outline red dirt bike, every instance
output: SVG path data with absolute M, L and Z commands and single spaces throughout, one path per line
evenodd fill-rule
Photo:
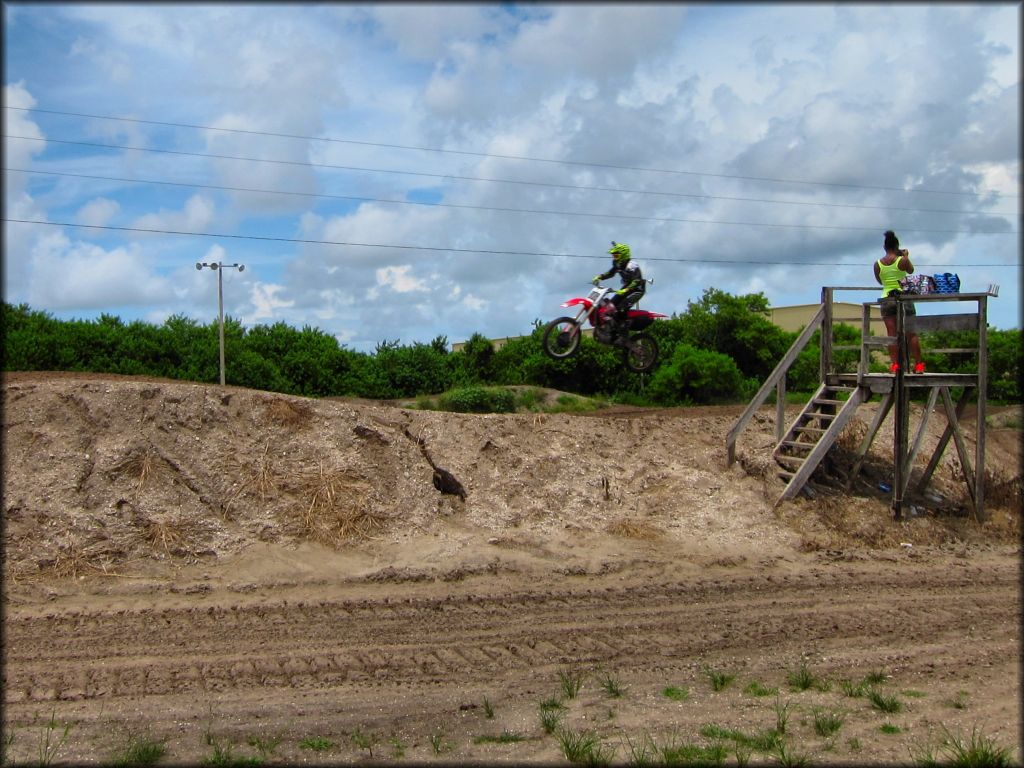
M 631 370 L 638 373 L 650 371 L 658 361 L 659 349 L 655 339 L 642 331 L 648 327 L 657 319 L 668 317 L 663 314 L 634 309 L 628 310 L 625 327 L 615 319 L 615 308 L 611 301 L 613 290 L 596 285 L 587 296 L 574 298 L 562 303 L 562 307 L 579 307 L 575 317 L 563 316 L 551 321 L 544 327 L 542 341 L 544 352 L 554 359 L 566 359 L 577 353 L 580 347 L 583 326 L 586 321 L 594 328 L 593 337 L 596 341 L 623 349 L 625 365 Z

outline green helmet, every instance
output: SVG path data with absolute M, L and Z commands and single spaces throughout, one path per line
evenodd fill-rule
M 617 243 L 613 241 L 608 253 L 612 255 L 613 259 L 616 264 L 623 264 L 629 261 L 630 257 L 630 248 L 627 244 Z

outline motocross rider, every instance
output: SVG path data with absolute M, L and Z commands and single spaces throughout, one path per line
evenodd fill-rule
M 607 252 L 613 256 L 613 266 L 606 272 L 595 276 L 592 281 L 594 285 L 617 274 L 621 277 L 622 287 L 614 293 L 611 301 L 616 311 L 614 317 L 616 330 L 620 331 L 626 327 L 626 320 L 629 308 L 636 304 L 642 298 L 646 291 L 646 281 L 642 276 L 639 264 L 630 257 L 630 247 L 626 244 L 612 242 L 612 246 Z

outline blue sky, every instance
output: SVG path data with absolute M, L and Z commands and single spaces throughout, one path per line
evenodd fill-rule
M 245 272 L 225 272 L 225 310 L 246 325 L 283 323 L 320 327 L 354 350 L 372 351 L 380 341 L 463 340 L 476 331 L 493 338 L 525 333 L 606 268 L 608 241 L 627 242 L 653 283 L 642 306 L 667 313 L 681 312 L 709 286 L 735 293 L 763 292 L 775 306 L 818 302 L 821 286 L 870 286 L 885 229 L 895 229 L 921 272 L 957 272 L 966 291 L 1002 286 L 988 310 L 995 328 L 1020 327 L 1020 4 L 722 4 L 526 4 L 258 4 L 4 3 L 4 299 L 67 318 L 111 314 L 158 323 L 175 313 L 206 322 L 216 318 L 216 279 L 196 261 L 244 262 Z M 839 296 L 869 301 L 871 292 Z

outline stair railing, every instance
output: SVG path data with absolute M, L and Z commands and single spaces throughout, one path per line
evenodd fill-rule
M 786 374 L 804 348 L 821 325 L 826 315 L 828 303 L 823 302 L 802 332 L 762 385 L 756 394 L 727 435 L 726 445 L 727 449 L 727 465 L 731 466 L 735 461 L 735 446 L 739 435 L 756 412 L 767 399 L 773 388 L 777 389 L 776 430 L 779 438 L 784 427 L 785 383 Z

